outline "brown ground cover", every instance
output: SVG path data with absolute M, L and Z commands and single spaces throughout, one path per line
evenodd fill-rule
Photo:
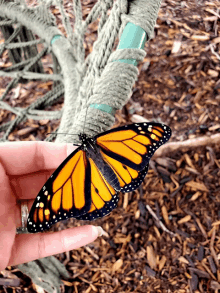
M 71 276 L 69 280 L 64 282 L 65 292 L 105 293 L 109 292 L 220 292 L 220 239 L 219 235 L 220 213 L 220 81 L 220 1 L 199 1 L 195 0 L 183 1 L 164 0 L 162 4 L 155 29 L 155 37 L 146 44 L 147 55 L 143 63 L 139 65 L 140 74 L 132 96 L 128 103 L 116 116 L 116 125 L 142 120 L 142 116 L 151 121 L 163 122 L 171 127 L 173 132 L 171 140 L 173 144 L 151 160 L 150 169 L 142 186 L 137 190 L 121 196 L 118 206 L 111 214 L 95 223 L 102 226 L 109 235 L 100 238 L 86 247 L 57 256 L 60 261 L 64 263 Z M 40 140 L 45 138 L 45 134 L 52 131 L 58 126 L 58 122 L 38 121 L 28 120 L 13 131 L 9 138 L 11 140 Z M 12 98 L 16 92 L 12 92 L 7 102 L 13 106 L 26 106 L 50 89 L 51 82 L 43 83 L 32 82 L 21 86 L 16 99 Z M 4 287 L 5 292 L 24 292 L 24 290 L 37 290 L 24 276 L 9 267 L 12 274 L 17 274 L 22 280 L 20 287 Z M 92 24 L 89 29 L 86 39 L 87 52 L 91 51 L 95 35 L 96 24 Z M 0 110 L 0 118 L 2 122 L 10 121 L 14 115 L 7 111 Z M 84 16 L 93 5 L 93 1 L 83 1 Z M 9 81 L 7 78 L 0 82 L 2 91 Z M 44 59 L 45 65 L 49 69 L 50 59 Z M 60 109 L 62 105 L 61 101 L 53 109 Z M 1 62 L 7 64 L 7 53 Z M 80 223 L 71 221 L 67 225 L 77 225 Z M 66 5 L 66 9 L 71 11 L 71 5 Z M 61 229 L 62 224 L 56 228 Z

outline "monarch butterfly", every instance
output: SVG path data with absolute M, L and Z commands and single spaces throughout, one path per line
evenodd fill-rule
M 144 179 L 148 171 L 149 160 L 157 149 L 163 144 L 168 141 L 171 136 L 171 130 L 168 126 L 158 123 L 137 123 L 113 129 L 89 138 L 86 134 L 80 134 L 79 138 L 82 144 L 66 158 L 50 177 L 40 191 L 34 202 L 30 212 L 27 224 L 28 231 L 33 233 L 42 231 L 48 229 L 56 222 L 72 217 L 83 220 L 93 220 L 104 216 L 110 213 L 116 206 L 119 199 L 118 192 L 128 192 L 137 189 Z

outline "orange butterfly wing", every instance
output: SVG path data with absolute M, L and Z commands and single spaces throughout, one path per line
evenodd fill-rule
M 116 207 L 118 200 L 118 193 L 109 182 L 111 182 L 110 178 L 114 178 L 114 182 L 116 181 L 117 190 L 124 192 L 128 192 L 134 190 L 143 182 L 148 170 L 149 161 L 156 149 L 166 142 L 171 137 L 171 130 L 168 126 L 158 123 L 138 123 L 113 129 L 96 136 L 88 143 L 89 138 L 84 137 L 85 144 L 89 145 L 95 143 L 90 150 L 95 149 L 93 154 L 100 156 L 99 160 L 93 159 L 82 146 L 75 151 L 62 163 L 48 180 L 39 193 L 30 212 L 27 228 L 29 232 L 37 232 L 45 230 L 58 221 L 72 217 L 85 220 L 90 220 L 107 215 L 110 211 Z M 101 170 L 106 164 L 108 172 L 104 176 Z
M 109 157 L 135 170 L 139 171 L 143 170 L 156 150 L 158 148 L 163 144 L 168 141 L 171 135 L 171 131 L 169 127 L 165 125 L 158 123 L 138 123 L 122 127 L 108 131 L 101 135 L 97 135 L 97 144 L 101 149 L 102 155 Z
M 91 206 L 91 191 L 90 187 L 91 177 L 91 171 L 85 151 L 78 149 L 68 156 L 64 161 L 56 170 L 41 189 L 31 209 L 28 220 L 27 227 L 29 232 L 38 232 L 50 228 L 50 226 L 58 221 L 72 217 L 76 217 L 88 212 Z
M 92 202 L 90 210 L 85 214 L 78 217 L 77 218 L 77 219 L 86 220 L 93 220 L 97 218 L 102 217 L 110 213 L 116 206 L 119 199 L 118 197 L 118 193 L 107 181 L 98 167 L 95 163 L 90 157 L 89 160 L 91 168 L 91 200 Z
M 154 153 L 160 146 L 168 141 L 171 136 L 171 130 L 168 126 L 158 123 L 137 123 L 114 129 L 108 131 L 101 135 L 97 135 L 97 145 L 99 145 L 101 150 L 101 154 L 104 160 L 109 164 L 116 174 L 120 183 L 121 188 L 120 192 L 128 192 L 137 189 L 138 187 L 143 181 L 148 171 L 150 157 L 151 158 Z
M 158 147 L 165 143 L 171 137 L 171 131 L 168 126 L 157 123 L 141 123 L 137 124 L 133 124 L 110 130 L 95 137 L 97 145 L 100 147 L 100 153 L 103 159 L 111 168 L 117 177 L 121 188 L 120 192 L 128 192 L 137 189 L 144 179 L 148 171 L 149 161 L 152 156 Z M 118 195 L 115 191 L 115 195 L 112 196 L 109 201 L 102 201 L 102 205 L 99 207 L 95 200 L 98 195 L 92 197 L 92 206 L 90 210 L 87 214 L 79 216 L 78 219 L 87 220 L 92 220 L 99 217 L 102 217 L 110 212 L 115 207 L 118 200 Z M 93 170 L 91 180 L 93 185 L 93 174 Z M 106 180 L 102 175 L 104 181 Z

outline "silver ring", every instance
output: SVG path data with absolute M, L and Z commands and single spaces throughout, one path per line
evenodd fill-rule
M 21 224 L 22 226 L 17 228 L 16 230 L 16 234 L 23 234 L 28 233 L 27 226 L 27 221 L 29 213 L 28 210 L 27 201 L 23 201 L 22 203 L 21 201 Z

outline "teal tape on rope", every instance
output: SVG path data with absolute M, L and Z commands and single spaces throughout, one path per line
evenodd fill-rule
M 104 104 L 99 104 L 93 103 L 95 104 L 90 104 L 89 107 L 100 110 L 101 111 L 108 113 L 114 116 L 116 110 L 112 107 L 108 105 Z
M 53 45 L 53 44 L 57 39 L 61 38 L 61 35 L 57 35 L 53 36 L 53 37 L 51 41 L 51 45 Z
M 144 49 L 144 47 L 147 37 L 146 33 L 141 27 L 129 22 L 128 22 L 125 27 L 121 36 L 117 49 L 122 49 L 131 48 L 129 49 L 135 48 L 140 49 Z M 135 65 L 136 67 L 137 65 L 137 61 L 134 59 L 121 59 L 119 60 L 114 60 L 117 62 L 121 62 Z

